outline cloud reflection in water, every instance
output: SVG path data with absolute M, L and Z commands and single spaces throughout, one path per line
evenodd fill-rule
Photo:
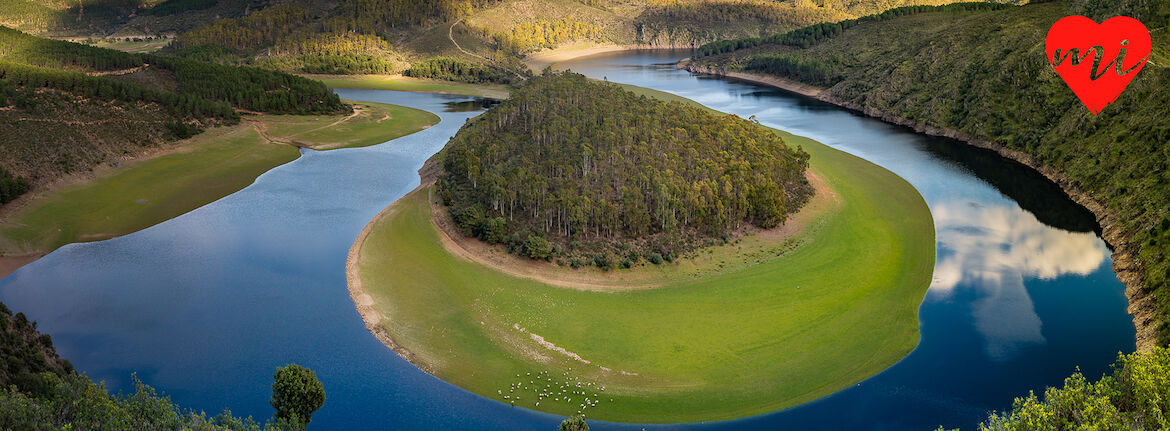
M 933 300 L 944 299 L 954 294 L 959 287 L 974 288 L 983 297 L 974 303 L 972 312 L 976 330 L 985 338 L 987 354 L 995 360 L 1009 360 L 1018 350 L 1031 344 L 1043 344 L 1045 339 L 1041 331 L 1042 322 L 1036 313 L 1025 285 L 1027 279 L 1051 279 L 1063 275 L 1089 275 L 1103 263 L 1109 250 L 1093 233 L 1074 233 L 1047 226 L 1013 204 L 986 205 L 968 201 L 951 201 L 932 204 L 939 252 L 930 293 Z

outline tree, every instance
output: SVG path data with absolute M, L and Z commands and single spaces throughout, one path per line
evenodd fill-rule
M 300 420 L 307 424 L 311 421 L 311 415 L 322 406 L 326 398 L 322 383 L 318 380 L 313 371 L 296 364 L 291 364 L 283 367 L 278 367 L 274 375 L 273 394 L 270 403 L 277 411 L 275 415 L 277 419 L 294 420 Z
M 589 429 L 588 425 L 581 416 L 574 416 L 568 418 L 561 422 L 558 431 L 588 431 Z

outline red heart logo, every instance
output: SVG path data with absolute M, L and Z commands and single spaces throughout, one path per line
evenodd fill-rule
M 1113 17 L 1100 24 L 1085 16 L 1070 16 L 1058 20 L 1050 29 L 1046 38 L 1046 50 L 1049 62 L 1079 98 L 1094 115 L 1116 100 L 1146 63 L 1151 52 L 1152 44 L 1148 29 L 1138 20 L 1123 16 Z

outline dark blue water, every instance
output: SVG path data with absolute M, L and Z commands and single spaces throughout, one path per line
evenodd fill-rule
M 370 148 L 304 153 L 300 159 L 266 173 L 248 188 L 188 214 L 132 235 L 103 242 L 68 245 L 0 281 L 0 301 L 40 322 L 40 329 L 52 335 L 59 352 L 84 372 L 116 389 L 128 389 L 131 373 L 168 394 L 180 405 L 215 413 L 229 406 L 235 414 L 267 418 L 273 368 L 293 361 L 314 369 L 327 388 L 328 402 L 314 417 L 312 429 L 554 429 L 561 418 L 504 405 L 469 393 L 415 369 L 367 333 L 345 288 L 345 254 L 362 227 L 380 210 L 418 184 L 417 169 L 476 111 L 444 112 L 467 98 L 393 92 L 341 90 L 342 97 L 412 106 L 438 113 L 444 121 L 428 130 Z M 647 428 L 736 429 L 934 429 L 939 425 L 973 427 L 991 410 L 1009 407 L 1012 397 L 1059 383 L 1078 366 L 1089 376 L 1101 375 L 1118 352 L 1134 350 L 1134 327 L 1125 310 L 1123 287 L 1110 270 L 1109 253 L 1085 213 L 1034 175 L 994 156 L 854 115 L 836 108 L 754 85 L 699 77 L 659 65 L 686 55 L 643 53 L 585 59 L 567 65 L 588 75 L 673 92 L 711 106 L 816 139 L 874 161 L 909 180 L 924 195 L 936 220 L 938 257 L 934 281 L 920 309 L 922 342 L 907 358 L 877 376 L 822 400 L 774 413 L 732 421 Z M 594 429 L 638 429 L 643 426 L 597 422 Z

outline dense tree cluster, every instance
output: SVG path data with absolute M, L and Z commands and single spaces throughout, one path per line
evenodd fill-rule
M 189 11 L 202 10 L 210 8 L 216 5 L 219 0 L 166 0 L 144 10 L 143 13 L 148 15 L 163 16 L 176 14 Z
M 268 45 L 298 32 L 304 31 L 315 19 L 307 8 L 294 4 L 285 4 L 261 10 L 239 18 L 223 19 L 190 30 L 179 35 L 173 42 L 176 47 L 184 47 L 206 45 L 216 45 L 244 51 Z
M 99 76 L 92 76 L 77 72 L 65 71 L 0 61 L 0 81 L 9 83 L 12 89 L 10 95 L 5 97 L 6 101 L 19 107 L 28 99 L 19 88 L 31 89 L 42 88 L 50 88 L 64 91 L 84 97 L 102 100 L 116 100 L 126 102 L 143 102 L 160 104 L 177 116 L 201 119 L 206 118 L 216 118 L 233 122 L 238 120 L 238 114 L 226 103 L 218 102 L 196 95 L 184 93 L 179 94 L 154 90 Z
M 0 205 L 10 202 L 29 190 L 29 185 L 27 181 L 21 177 L 14 176 L 2 167 L 0 167 Z M 0 99 L 0 106 L 3 106 L 3 101 Z
M 938 6 L 906 6 L 887 10 L 880 13 L 833 23 L 820 23 L 793 30 L 788 32 L 769 36 L 717 41 L 703 45 L 696 51 L 696 57 L 714 55 L 767 44 L 778 44 L 805 48 L 835 36 L 847 29 L 863 23 L 882 21 L 902 16 L 931 12 L 951 12 L 955 13 L 998 10 L 1014 6 L 1008 4 L 981 2 L 968 2 L 966 3 L 955 3 Z
M 515 53 L 525 53 L 539 50 L 545 48 L 553 48 L 564 43 L 578 40 L 595 39 L 600 37 L 602 33 L 601 28 L 593 24 L 566 18 L 555 20 L 546 20 L 518 25 L 512 28 L 501 31 L 495 31 L 485 28 L 479 30 L 484 33 L 492 35 L 498 48 Z
M 342 113 L 350 108 L 321 82 L 280 72 L 251 67 L 237 67 L 151 54 L 135 54 L 63 41 L 40 38 L 0 26 L 0 66 L 11 76 L 20 76 L 21 82 L 37 87 L 49 87 L 69 91 L 77 90 L 104 99 L 142 100 L 161 103 L 197 117 L 211 115 L 225 118 L 233 116 L 214 106 L 216 101 L 227 102 L 240 109 L 277 113 Z M 87 71 L 102 71 L 141 67 L 147 65 L 173 72 L 179 88 L 179 94 L 156 91 L 102 77 L 47 69 L 52 68 Z
M 1079 372 L 1066 379 L 1062 388 L 1047 388 L 1042 401 L 1034 394 L 1014 400 L 1011 411 L 992 414 L 979 428 L 983 431 L 1067 430 L 1080 429 L 1105 430 L 1163 430 L 1170 426 L 1170 373 L 1170 349 L 1159 347 L 1150 352 L 1119 356 L 1113 368 L 1113 373 L 1096 382 L 1090 382 Z
M 819 8 L 799 8 L 792 2 L 780 2 L 765 0 L 702 0 L 680 1 L 669 1 L 649 2 L 659 4 L 651 6 L 643 13 L 642 20 L 681 21 L 716 23 L 735 23 L 746 20 L 773 22 L 807 22 L 814 17 L 820 17 Z
M 413 64 L 405 73 L 406 76 L 472 83 L 503 83 L 507 84 L 513 82 L 513 75 L 482 65 L 469 63 L 457 58 L 440 56 L 431 58 L 427 60 Z
M 73 22 L 69 17 L 62 14 L 58 11 L 38 3 L 26 0 L 0 0 L 0 25 L 24 29 L 43 29 L 56 28 Z
M 834 85 L 841 79 L 840 73 L 834 65 L 817 59 L 807 58 L 785 54 L 760 54 L 749 57 L 743 66 L 744 70 L 759 72 L 797 78 L 802 81 L 816 85 L 827 87 Z
M 349 111 L 350 107 L 340 101 L 339 97 L 320 81 L 312 80 L 282 72 L 250 67 L 231 66 L 157 55 L 146 55 L 147 59 L 151 64 L 174 72 L 182 95 L 190 95 L 207 99 L 225 101 L 241 109 L 274 113 L 313 114 L 329 114 Z
M 280 70 L 297 70 L 309 73 L 332 74 L 382 74 L 399 72 L 405 63 L 399 56 L 393 53 L 390 45 L 384 38 L 357 33 L 319 33 L 286 38 L 263 50 L 260 66 Z
M 206 45 L 233 49 L 230 56 L 218 51 L 213 59 L 240 62 L 244 59 L 261 57 L 260 65 L 283 70 L 316 73 L 389 73 L 402 71 L 396 55 L 386 40 L 385 33 L 391 29 L 419 25 L 438 20 L 448 20 L 466 15 L 475 8 L 492 4 L 499 0 L 345 0 L 320 17 L 305 7 L 295 4 L 286 4 L 264 9 L 242 17 L 222 20 L 195 28 L 180 35 L 170 48 L 182 54 L 206 55 Z
M 71 70 L 100 71 L 119 70 L 142 66 L 144 62 L 141 56 L 116 50 L 100 48 L 87 45 L 37 37 L 6 27 L 0 27 L 0 60 L 4 60 L 43 67 L 60 68 Z
M 499 0 L 346 0 L 333 10 L 323 22 L 324 31 L 352 31 L 371 34 L 379 34 L 390 28 L 399 28 L 420 25 L 436 20 L 443 21 L 463 17 L 475 9 L 485 7 L 499 2 Z
M 470 122 L 452 139 L 443 155 L 444 173 L 440 182 L 441 195 L 461 230 L 491 243 L 507 243 L 513 251 L 538 259 L 593 255 L 595 265 L 606 267 L 614 264 L 613 252 L 626 257 L 670 257 L 714 238 L 723 238 L 750 224 L 763 228 L 776 227 L 813 193 L 804 176 L 809 156 L 801 149 L 788 148 L 778 135 L 752 122 L 729 115 L 716 115 L 682 103 L 667 103 L 631 93 L 614 84 L 590 81 L 579 74 L 548 72 L 514 93 L 510 99 Z

